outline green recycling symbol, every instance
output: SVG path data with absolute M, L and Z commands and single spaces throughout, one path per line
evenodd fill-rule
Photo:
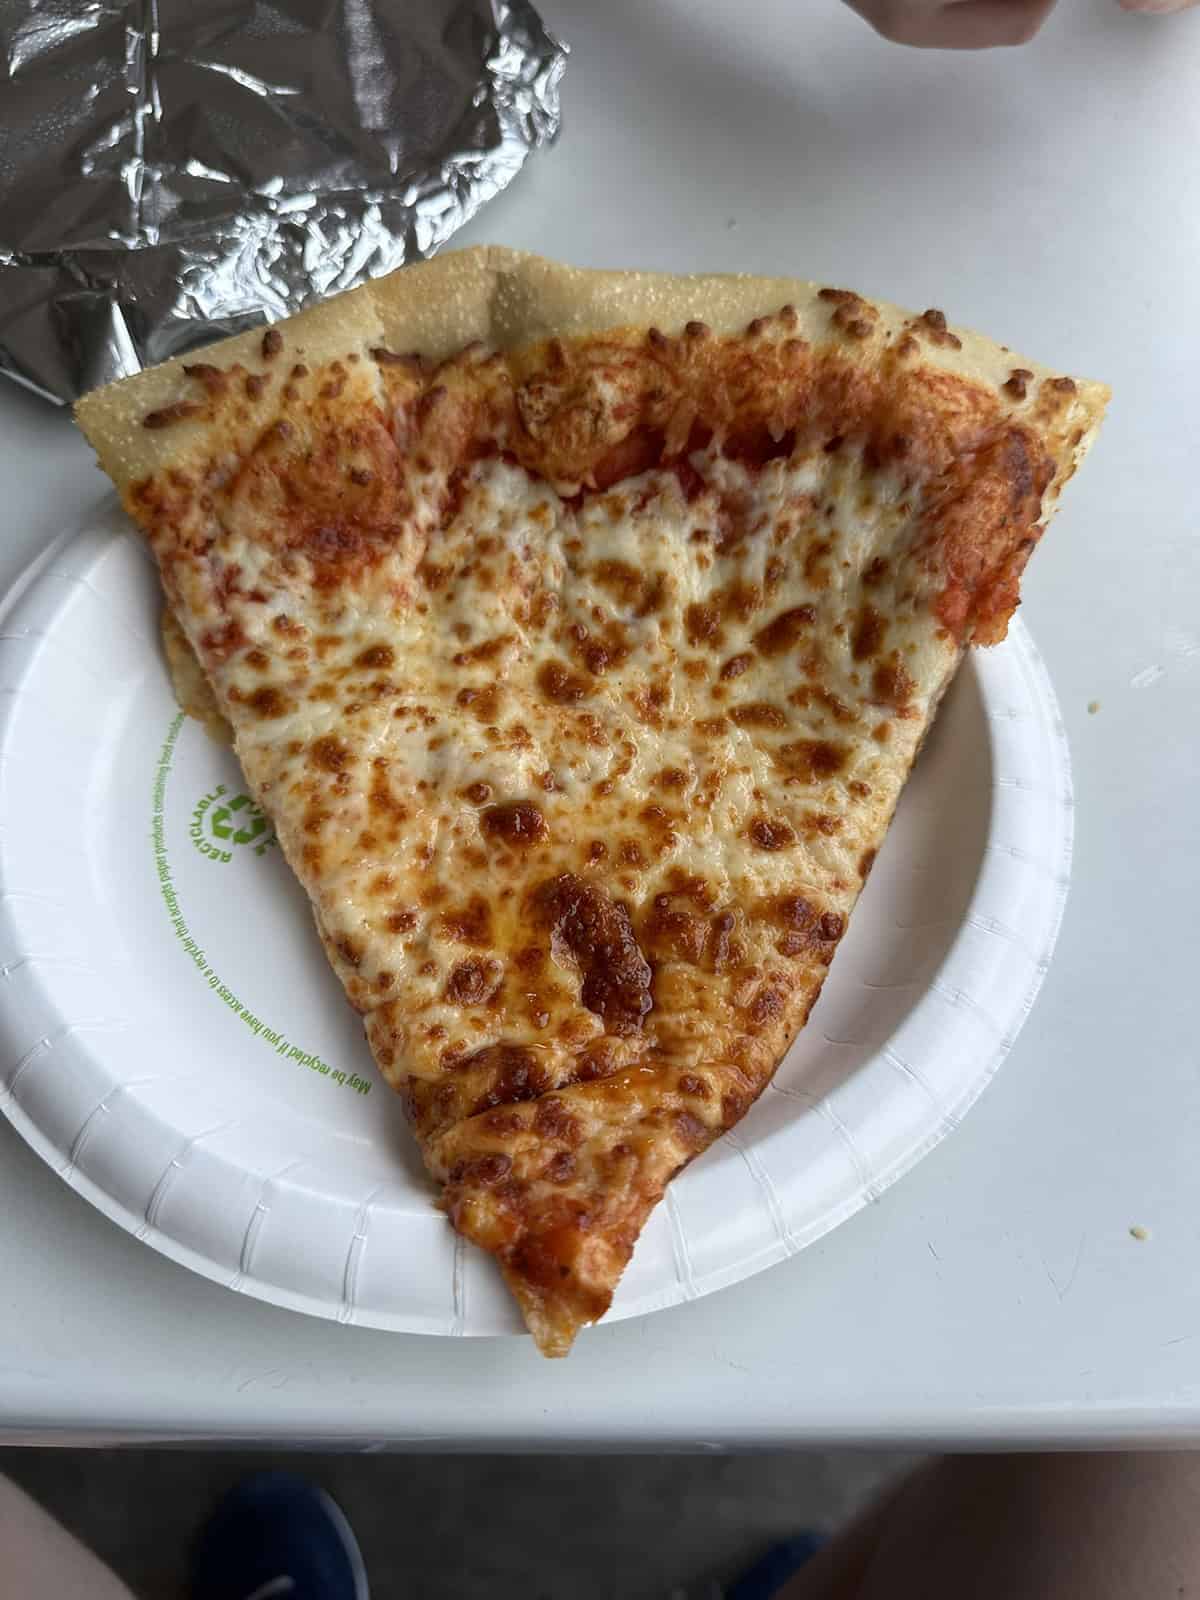
M 210 820 L 211 830 L 215 837 L 222 840 L 232 839 L 233 843 L 239 845 L 250 844 L 267 832 L 268 824 L 265 817 L 248 795 L 241 793 L 231 798 L 226 805 L 222 805 L 213 810 Z M 244 817 L 234 814 L 246 812 Z
M 194 806 L 189 832 L 194 849 L 214 864 L 229 864 L 234 860 L 233 846 L 250 846 L 255 856 L 261 856 L 278 843 L 268 818 L 258 804 L 246 793 L 228 794 L 225 784 L 218 784 Z

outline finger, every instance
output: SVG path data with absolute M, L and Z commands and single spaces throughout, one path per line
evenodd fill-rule
M 915 4 L 910 0 L 850 0 L 850 4 L 887 40 L 915 47 L 947 49 L 978 49 L 1021 45 L 1032 39 L 1052 9 L 1056 0 L 950 0 L 941 4 Z

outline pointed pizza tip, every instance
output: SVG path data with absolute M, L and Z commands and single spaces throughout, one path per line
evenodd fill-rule
M 582 1319 L 566 1300 L 544 1290 L 538 1290 L 514 1270 L 504 1269 L 505 1282 L 517 1303 L 528 1330 L 540 1354 L 549 1359 L 564 1359 L 570 1352 L 578 1334 L 587 1323 L 598 1319 Z

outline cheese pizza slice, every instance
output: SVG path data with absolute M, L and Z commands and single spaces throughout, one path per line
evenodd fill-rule
M 966 646 L 1002 639 L 1026 561 L 1098 425 L 1107 391 L 1036 366 L 928 311 L 920 316 L 807 282 L 576 271 L 504 250 L 478 248 L 405 269 L 265 331 L 234 338 L 86 397 L 78 418 L 156 554 L 173 623 L 173 659 L 198 658 L 183 702 L 227 719 L 248 783 L 269 814 L 382 1072 L 400 1094 L 453 1226 L 496 1257 L 542 1351 L 557 1356 L 605 1310 L 642 1227 L 672 1177 L 747 1111 L 809 1015 L 925 732 Z

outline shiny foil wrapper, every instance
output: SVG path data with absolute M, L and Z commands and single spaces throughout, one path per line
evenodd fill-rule
M 531 150 L 555 137 L 559 122 L 558 87 L 566 53 L 525 0 L 0 0 L 0 28 L 7 70 L 0 93 L 0 371 L 57 403 L 213 338 L 289 314 L 311 299 L 330 295 L 433 252 L 518 172 Z

